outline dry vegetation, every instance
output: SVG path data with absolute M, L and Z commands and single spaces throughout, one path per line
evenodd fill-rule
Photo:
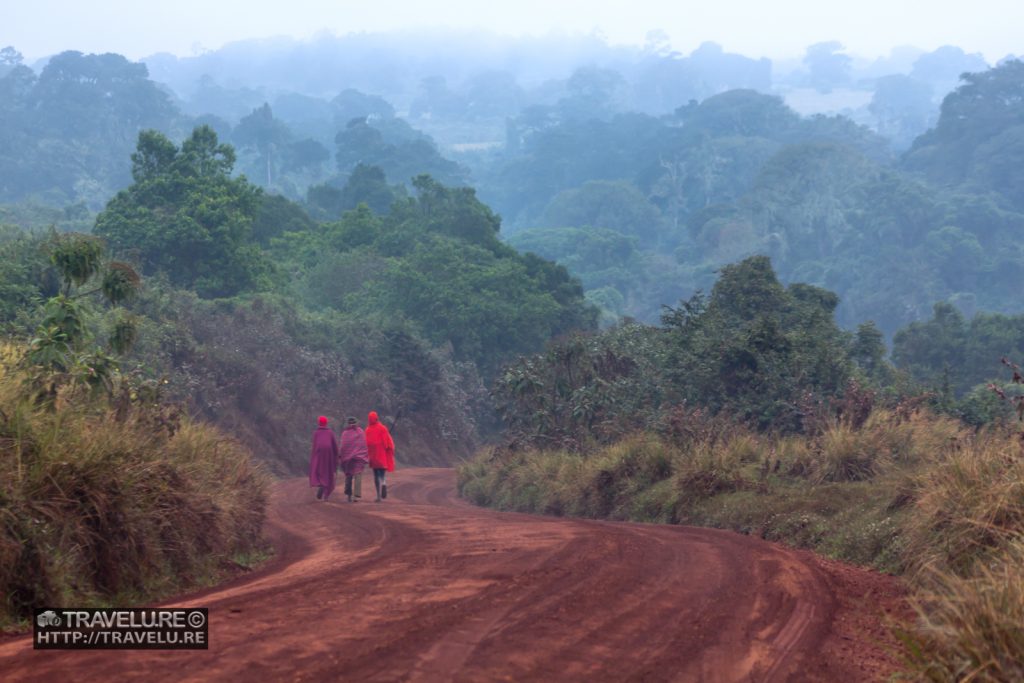
M 154 598 L 211 581 L 252 562 L 266 552 L 260 537 L 269 478 L 242 445 L 213 428 L 154 406 L 116 406 L 67 393 L 54 406 L 38 407 L 25 400 L 21 375 L 11 369 L 12 347 L 4 348 L 7 363 L 0 364 L 0 591 L 0 624 L 15 625 L 36 606 L 125 604 Z
M 917 672 L 929 680 L 1024 681 L 1024 453 L 1016 435 L 985 434 L 960 448 L 955 448 L 923 470 L 917 479 L 917 500 L 907 528 L 908 554 L 913 558 L 911 579 L 919 589 L 916 604 L 920 617 L 918 630 L 907 635 Z

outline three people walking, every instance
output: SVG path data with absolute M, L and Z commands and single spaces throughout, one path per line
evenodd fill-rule
M 313 434 L 309 476 L 310 486 L 317 489 L 316 498 L 327 501 L 335 486 L 335 474 L 339 466 L 345 477 L 345 493 L 350 503 L 358 495 L 357 484 L 359 476 L 367 465 L 373 469 L 377 503 L 387 497 L 386 473 L 395 470 L 394 443 L 389 431 L 380 421 L 376 412 L 371 411 L 368 416 L 368 425 L 364 432 L 354 417 L 349 417 L 340 435 L 340 447 L 332 431 L 327 425 L 328 419 L 322 415 L 318 419 L 318 427 Z

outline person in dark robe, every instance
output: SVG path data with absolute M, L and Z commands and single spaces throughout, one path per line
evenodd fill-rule
M 328 421 L 325 416 L 318 417 L 319 427 L 313 432 L 310 461 L 309 478 L 310 487 L 317 487 L 316 497 L 326 502 L 335 486 L 339 452 L 337 441 L 333 432 L 327 427 Z

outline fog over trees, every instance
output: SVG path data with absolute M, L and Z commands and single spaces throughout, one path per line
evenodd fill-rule
M 928 52 L 901 45 L 880 59 L 864 60 L 834 40 L 808 45 L 798 60 L 780 61 L 731 53 L 711 41 L 680 55 L 665 33 L 651 32 L 642 46 L 612 45 L 596 34 L 514 38 L 482 33 L 433 31 L 243 41 L 187 58 L 158 53 L 136 63 L 116 54 L 62 53 L 29 65 L 14 46 L 0 50 L 0 222 L 23 229 L 93 230 L 149 274 L 206 299 L 276 292 L 346 318 L 384 306 L 399 312 L 410 337 L 487 378 L 514 354 L 537 350 L 550 335 L 631 319 L 654 323 L 667 307 L 713 287 L 721 268 L 751 256 L 767 256 L 782 283 L 803 282 L 836 294 L 836 323 L 849 330 L 871 320 L 886 339 L 921 345 L 920 335 L 897 331 L 932 318 L 935 304 L 953 306 L 967 330 L 975 314 L 1022 314 L 1014 284 L 1024 272 L 1018 234 L 1024 226 L 1024 114 L 1024 65 L 1010 55 L 996 66 L 953 45 Z M 902 362 L 933 382 L 939 371 L 922 360 L 926 354 Z M 31 300 L 31 286 L 20 280 L 10 289 Z M 403 296 L 396 282 L 428 298 Z

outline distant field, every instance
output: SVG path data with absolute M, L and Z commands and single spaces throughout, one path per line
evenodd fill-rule
M 852 110 L 867 106 L 870 102 L 873 93 L 869 91 L 844 89 L 840 90 L 834 90 L 829 93 L 822 93 L 810 88 L 803 88 L 784 91 L 779 93 L 784 99 L 787 105 L 802 115 L 806 116 L 818 113 L 836 113 L 846 110 Z
M 466 152 L 485 151 L 502 146 L 503 142 L 501 141 L 483 141 L 477 142 L 458 143 L 450 145 L 450 149 L 455 152 L 462 153 Z

